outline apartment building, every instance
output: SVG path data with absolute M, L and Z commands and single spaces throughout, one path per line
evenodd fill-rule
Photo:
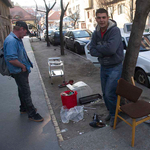
M 124 24 L 124 23 L 128 23 L 132 22 L 133 18 L 134 18 L 135 10 L 136 7 L 135 2 L 137 0 L 128 0 L 108 1 L 107 2 L 102 0 L 103 1 L 103 5 L 100 0 L 85 0 L 84 5 L 85 12 L 85 16 L 86 28 L 91 29 L 89 30 L 94 30 L 96 25 L 97 25 L 95 18 L 97 8 L 102 8 L 102 7 L 108 10 L 109 16 L 112 19 L 116 21 L 119 28 L 123 28 Z M 150 30 L 150 15 L 149 15 L 146 22 L 146 28 L 149 28 Z
M 76 24 L 76 28 L 82 29 L 86 28 L 86 24 L 85 20 L 86 18 L 85 17 L 84 2 L 86 0 L 70 0 L 69 6 L 68 6 L 67 10 L 66 14 L 67 12 L 67 16 L 69 16 L 76 13 L 78 17 L 76 18 L 78 18 Z M 73 21 L 69 23 L 71 24 L 70 25 L 74 26 L 73 25 Z
M 6 37 L 10 32 L 12 30 L 11 25 L 11 20 L 10 20 L 11 18 L 9 8 L 12 8 L 12 5 L 10 0 L 0 0 L 0 48 L 2 48 L 4 40 Z

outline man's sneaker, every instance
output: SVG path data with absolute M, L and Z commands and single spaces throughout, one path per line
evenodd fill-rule
M 109 114 L 105 119 L 105 121 L 109 121 L 111 119 L 111 115 Z
M 110 119 L 110 122 L 109 123 L 112 128 L 114 125 L 114 121 L 115 117 L 113 115 Z
M 20 113 L 23 114 L 27 113 L 28 112 L 24 109 L 25 110 L 20 110 Z M 35 108 L 36 113 L 37 112 L 37 108 Z
M 36 113 L 34 116 L 30 117 L 29 116 L 29 120 L 31 120 L 37 122 L 41 122 L 45 119 L 39 115 L 41 114 Z

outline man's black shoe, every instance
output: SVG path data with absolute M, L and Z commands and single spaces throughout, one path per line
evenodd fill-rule
M 35 116 L 29 117 L 29 121 L 30 120 L 37 122 L 41 122 L 45 119 L 39 115 L 41 114 L 36 113 L 38 114 L 33 115 Z
M 105 119 L 105 121 L 109 121 L 111 117 L 110 113 Z

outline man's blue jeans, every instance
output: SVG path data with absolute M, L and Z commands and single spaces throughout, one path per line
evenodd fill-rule
M 111 116 L 115 116 L 115 114 L 117 99 L 116 91 L 117 85 L 117 81 L 120 79 L 122 71 L 122 63 L 116 66 L 109 68 L 102 66 L 101 67 L 101 74 L 100 72 L 101 78 L 101 84 L 103 95 L 103 99 L 104 97 L 105 104 Z

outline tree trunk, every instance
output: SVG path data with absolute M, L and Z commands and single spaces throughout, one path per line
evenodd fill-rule
M 74 21 L 74 29 L 76 29 L 76 22 L 78 21 Z
M 49 48 L 50 44 L 50 43 L 48 35 L 48 15 L 49 11 L 46 11 L 46 35 L 47 45 Z
M 59 26 L 60 34 L 60 43 L 61 55 L 64 55 L 64 42 L 62 30 L 63 26 L 63 18 L 69 4 L 69 1 L 65 8 L 64 10 L 63 4 L 63 0 L 60 0 L 61 10 L 60 23 L 60 28 Z
M 150 0 L 137 0 L 136 3 L 136 8 L 135 17 L 133 22 L 132 29 L 129 41 L 128 46 L 126 53 L 124 62 L 123 67 L 122 77 L 126 80 L 130 82 L 131 82 L 131 76 L 134 76 L 135 67 L 136 65 L 137 59 L 139 52 L 141 41 L 143 33 L 145 27 L 146 19 L 150 10 Z
M 64 42 L 62 30 L 63 26 L 63 19 L 64 13 L 62 11 L 60 18 L 60 30 L 59 28 L 60 32 L 60 41 L 61 51 L 61 55 L 64 55 Z

